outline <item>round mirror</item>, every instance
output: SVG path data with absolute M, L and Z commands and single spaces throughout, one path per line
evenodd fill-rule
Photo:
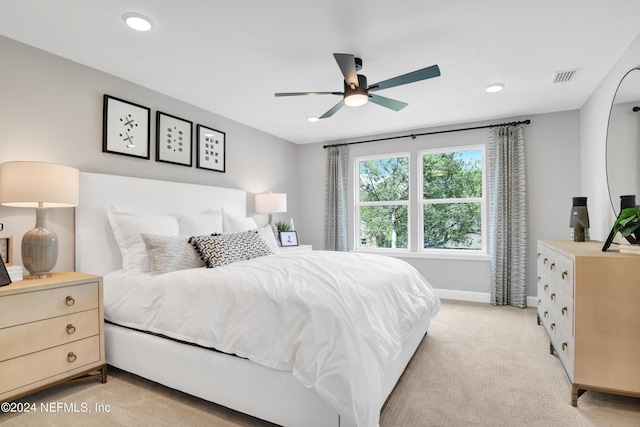
M 609 118 L 606 145 L 606 159 L 607 179 L 611 203 L 615 216 L 619 215 L 620 207 L 620 196 L 627 195 L 634 195 L 640 201 L 640 68 L 635 68 L 626 73 L 619 85 L 613 100 Z

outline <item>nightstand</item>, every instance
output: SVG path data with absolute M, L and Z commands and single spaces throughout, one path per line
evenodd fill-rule
M 51 277 L 19 281 L 0 288 L 0 368 L 0 402 L 10 401 L 42 389 L 57 385 L 97 379 L 103 383 L 107 381 L 104 341 L 102 277 L 74 272 L 53 273 Z
M 313 250 L 313 246 L 309 244 L 300 244 L 302 245 L 294 246 L 280 247 L 280 252 L 284 252 L 303 251 L 311 251 Z

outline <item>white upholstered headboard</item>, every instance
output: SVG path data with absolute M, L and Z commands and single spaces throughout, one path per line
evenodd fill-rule
M 80 200 L 76 212 L 76 271 L 99 275 L 104 275 L 121 267 L 122 259 L 107 217 L 107 212 L 111 204 L 115 203 L 120 210 L 142 214 L 156 214 L 161 215 L 202 213 L 213 210 L 219 210 L 224 207 L 225 212 L 235 215 L 246 216 L 246 192 L 243 190 L 166 181 L 82 172 L 80 176 Z

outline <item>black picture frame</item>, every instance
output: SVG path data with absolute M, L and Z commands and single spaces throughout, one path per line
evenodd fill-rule
M 156 111 L 156 161 L 191 167 L 193 164 L 192 145 L 193 123 L 194 122 L 162 112 Z
M 0 258 L 0 287 L 8 285 L 12 283 L 11 279 L 5 265 L 4 261 Z
M 103 133 L 102 152 L 122 155 L 150 160 L 150 109 L 140 105 L 105 94 L 103 100 Z
M 197 154 L 196 167 L 199 168 L 224 173 L 226 172 L 226 133 L 212 128 L 199 124 L 197 126 Z
M 297 232 L 295 231 L 281 231 L 280 234 L 280 242 L 282 247 L 286 247 L 297 246 L 299 245 L 298 240 Z

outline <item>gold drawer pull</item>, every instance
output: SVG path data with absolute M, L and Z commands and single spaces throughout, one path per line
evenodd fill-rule
M 555 262 L 554 262 L 550 264 L 550 270 L 554 270 L 555 268 Z
M 553 293 L 550 295 L 551 300 L 554 300 L 556 295 L 557 294 Z
M 66 330 L 67 334 L 71 335 L 75 333 L 76 331 L 76 327 L 74 325 L 70 324 L 69 323 L 66 327 Z
M 563 271 L 561 275 L 562 279 L 565 280 L 568 275 L 568 271 Z
M 73 352 L 69 352 L 67 356 L 67 361 L 70 363 L 72 363 L 76 361 L 77 357 Z
M 546 265 L 548 262 L 548 258 L 544 258 L 543 263 Z
M 550 328 L 552 329 L 550 330 L 555 330 L 556 325 L 555 323 L 551 323 Z
M 545 284 L 544 287 L 544 291 L 547 291 L 548 289 L 548 284 Z
M 568 346 L 568 343 L 567 342 L 563 342 L 562 345 L 562 350 L 565 351 Z
M 539 298 L 538 302 L 538 306 L 542 305 L 541 304 L 541 300 Z
M 67 306 L 73 306 L 75 303 L 75 299 L 71 296 L 67 296 L 65 302 Z
M 568 311 L 568 307 L 566 306 L 562 308 L 561 311 L 562 315 L 565 315 Z
M 544 315 L 545 318 L 548 317 L 548 311 L 545 311 L 543 315 Z
M 539 282 L 541 281 L 541 277 L 539 275 L 537 278 L 538 283 Z
M 537 256 L 538 260 L 541 256 L 541 255 L 538 251 Z

